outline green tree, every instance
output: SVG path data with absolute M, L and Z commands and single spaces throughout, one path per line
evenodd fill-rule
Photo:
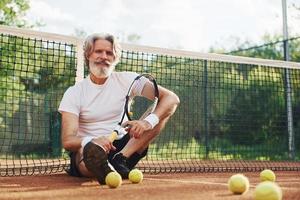
M 242 67 L 235 70 L 245 78 L 252 80 L 253 86 L 246 82 L 242 84 L 246 87 L 250 87 L 259 92 L 257 96 L 256 93 L 248 93 L 245 89 L 239 90 L 239 94 L 235 96 L 229 110 L 228 114 L 237 113 L 231 124 L 227 123 L 222 129 L 226 129 L 226 134 L 232 137 L 232 132 L 238 133 L 231 138 L 231 141 L 235 143 L 246 143 L 249 145 L 256 143 L 260 143 L 264 141 L 270 141 L 269 137 L 273 140 L 282 141 L 282 138 L 288 138 L 282 134 L 287 134 L 286 129 L 286 109 L 284 93 L 279 91 L 284 91 L 284 72 L 278 73 L 280 72 L 273 73 L 255 80 L 250 76 L 255 67 L 245 71 Z M 283 60 L 283 42 L 281 36 L 275 35 L 265 35 L 263 38 L 264 44 L 260 45 L 255 45 L 250 42 L 246 42 L 237 46 L 237 50 L 231 51 L 227 54 L 249 57 L 278 60 Z M 300 120 L 299 116 L 300 100 L 300 83 L 299 85 L 300 69 L 291 69 L 290 72 L 291 76 L 292 94 L 292 108 L 294 125 L 295 141 L 296 150 L 299 151 L 300 139 Z M 299 51 L 300 47 L 300 37 L 289 38 L 289 50 L 290 60 L 294 62 L 300 62 L 300 57 Z M 257 108 L 257 114 L 253 116 L 259 116 L 256 120 L 250 115 L 244 113 L 248 110 L 243 110 L 243 102 L 251 102 L 252 100 L 256 100 L 255 108 Z M 260 122 L 250 130 L 246 129 L 242 131 L 237 128 L 234 124 L 237 119 L 242 119 L 250 121 L 253 123 Z M 276 113 L 272 113 L 268 108 L 263 114 L 257 115 L 264 110 L 261 103 L 268 104 L 270 108 L 275 106 L 270 100 L 275 98 L 278 92 L 277 98 L 281 98 L 282 99 L 273 102 L 277 105 Z M 281 78 L 282 83 L 267 80 L 269 76 L 274 79 L 277 77 Z M 215 52 L 226 52 L 226 49 L 214 49 L 210 49 Z M 268 93 L 275 90 L 271 89 L 277 85 L 278 91 L 275 93 Z M 260 100 L 260 96 L 268 94 L 264 100 Z M 243 135 L 249 136 L 249 140 L 244 140 Z M 243 134 L 244 131 L 248 134 Z
M 29 23 L 23 18 L 30 7 L 29 5 L 29 1 L 27 0 L 1 0 L 0 3 L 0 25 L 4 25 L 20 27 L 30 27 Z
M 67 87 L 74 83 L 76 66 L 75 45 L 48 41 L 42 41 L 38 39 L 32 39 L 25 37 L 19 37 L 8 34 L 0 34 L 0 64 L 1 68 L 0 73 L 0 110 L 2 110 L 0 117 L 0 139 L 9 140 L 2 150 L 4 152 L 20 151 L 14 149 L 14 145 L 32 143 L 37 144 L 51 141 L 51 147 L 57 146 L 54 141 L 59 140 L 59 135 L 52 136 L 52 133 L 59 134 L 59 132 L 52 130 L 54 126 L 57 107 L 63 93 Z M 0 25 L 31 28 L 34 26 L 41 26 L 39 23 L 32 24 L 24 19 L 24 17 L 29 8 L 29 0 L 0 0 Z M 24 149 L 22 151 L 26 152 L 28 150 Z

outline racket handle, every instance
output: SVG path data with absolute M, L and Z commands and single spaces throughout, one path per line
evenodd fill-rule
M 112 142 L 116 139 L 118 134 L 117 131 L 113 131 L 109 137 L 109 140 Z

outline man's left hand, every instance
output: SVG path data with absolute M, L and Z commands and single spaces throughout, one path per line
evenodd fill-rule
M 150 123 L 144 120 L 135 120 L 131 121 L 128 121 L 121 125 L 124 127 L 126 127 L 125 130 L 129 133 L 131 137 L 138 138 L 146 131 L 151 130 L 152 128 Z

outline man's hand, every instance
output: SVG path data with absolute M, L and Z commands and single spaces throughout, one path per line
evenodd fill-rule
M 125 130 L 129 133 L 131 137 L 138 138 L 146 131 L 151 130 L 152 128 L 151 124 L 148 122 L 144 120 L 134 120 L 132 121 L 128 121 L 121 125 L 124 127 L 126 127 Z
M 110 141 L 108 137 L 103 136 L 96 138 L 92 139 L 92 142 L 102 147 L 107 153 L 112 150 L 116 150 L 116 149 L 113 145 L 111 141 Z

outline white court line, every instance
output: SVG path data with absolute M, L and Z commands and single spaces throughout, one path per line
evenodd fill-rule
M 0 187 L 21 187 L 21 185 L 19 184 L 0 184 Z
M 178 183 L 184 183 L 201 184 L 218 185 L 224 186 L 228 187 L 228 184 L 226 183 L 219 183 L 203 181 L 191 180 L 186 180 L 170 179 L 153 178 L 144 178 L 144 180 L 157 181 L 171 182 Z M 293 190 L 297 191 L 300 190 L 296 188 L 282 187 L 280 186 L 281 189 L 288 190 Z M 254 188 L 257 186 L 255 185 L 251 185 L 250 183 L 250 188 Z
M 179 183 L 177 182 L 182 183 L 187 183 L 200 184 L 204 184 L 217 185 L 228 186 L 228 184 L 222 183 L 209 182 L 205 181 L 188 180 L 183 180 L 173 179 L 169 179 L 153 178 L 143 178 L 146 180 L 159 181 L 170 182 Z

